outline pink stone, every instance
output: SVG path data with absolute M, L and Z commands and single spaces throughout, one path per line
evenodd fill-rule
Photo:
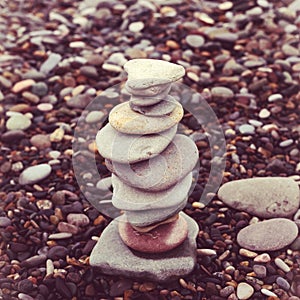
M 173 249 L 183 243 L 186 238 L 188 234 L 188 226 L 186 221 L 181 215 L 177 220 L 171 223 L 161 225 L 150 231 L 146 233 L 141 233 L 133 229 L 131 225 L 123 218 L 119 223 L 119 233 L 124 243 L 129 247 L 133 249 L 141 252 L 150 253 L 160 253 L 168 251 Z
M 27 79 L 20 81 L 16 83 L 15 84 L 12 88 L 12 92 L 14 93 L 18 93 L 25 90 L 29 88 L 34 84 L 35 84 L 35 81 L 31 79 Z
M 58 231 L 63 232 L 74 234 L 77 234 L 78 232 L 78 227 L 74 225 L 64 222 L 60 222 L 58 225 Z

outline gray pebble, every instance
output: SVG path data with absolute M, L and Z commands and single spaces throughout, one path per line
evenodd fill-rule
M 11 225 L 11 220 L 9 218 L 5 217 L 0 217 L 0 227 L 6 227 Z
M 52 170 L 50 165 L 46 164 L 39 164 L 41 165 L 37 165 L 29 167 L 22 172 L 19 177 L 19 184 L 23 185 L 32 184 L 36 183 L 44 179 L 50 175 L 51 171 Z
M 61 60 L 62 58 L 63 57 L 59 54 L 55 53 L 51 53 L 44 63 L 41 65 L 40 70 L 42 73 L 47 74 L 51 72 L 57 65 Z
M 255 133 L 255 127 L 252 125 L 248 124 L 244 124 L 240 126 L 238 127 L 240 128 L 238 128 L 241 134 L 248 135 L 250 134 L 251 135 Z
M 6 124 L 6 128 L 9 130 L 19 131 L 20 130 L 24 130 L 28 129 L 31 125 L 31 120 L 27 117 L 25 115 L 19 114 L 17 114 L 12 116 L 7 120 Z
M 41 97 L 46 95 L 48 91 L 48 87 L 46 83 L 42 82 L 38 82 L 33 85 L 31 89 L 32 93 L 36 95 L 41 96 Z
M 202 46 L 205 42 L 204 38 L 200 35 L 190 34 L 186 37 L 186 41 L 188 45 L 194 48 L 198 48 Z
M 290 286 L 289 282 L 285 279 L 281 277 L 278 277 L 276 280 L 276 282 L 280 288 L 281 288 L 286 291 L 289 291 L 291 286 Z
M 254 265 L 253 268 L 253 270 L 258 278 L 265 278 L 267 274 L 267 270 L 265 266 L 261 265 Z

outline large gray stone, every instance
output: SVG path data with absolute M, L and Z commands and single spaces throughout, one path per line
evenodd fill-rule
M 139 106 L 134 104 L 130 101 L 129 101 L 131 109 L 146 116 L 158 117 L 170 114 L 175 108 L 178 105 L 182 106 L 181 105 L 180 103 L 171 96 L 168 96 L 167 98 L 154 105 L 148 106 Z
M 141 135 L 134 135 L 124 134 L 117 131 L 109 124 L 108 124 L 99 131 L 96 137 L 96 142 L 99 153 L 105 158 L 120 163 L 133 163 L 154 157 L 163 151 L 173 139 L 177 130 L 177 125 L 175 125 L 171 128 L 157 134 Z
M 298 234 L 298 228 L 296 224 L 292 221 L 288 219 L 282 218 L 276 218 L 250 225 L 244 228 L 238 233 L 237 237 L 237 241 L 240 246 L 247 249 L 254 251 L 273 251 L 282 249 L 287 246 L 291 244 L 296 238 Z
M 264 218 L 283 217 L 290 217 L 296 212 L 299 207 L 300 198 L 299 195 L 299 188 L 296 182 L 292 178 L 276 177 L 267 177 L 263 178 L 256 178 L 244 179 L 236 181 L 232 181 L 224 184 L 218 191 L 218 197 L 225 203 L 231 207 L 243 211 L 245 211 L 253 215 Z
M 185 199 L 191 187 L 192 181 L 192 171 L 182 180 L 175 185 L 168 189 L 158 192 L 146 192 L 142 190 L 132 187 L 126 184 L 116 176 L 112 174 L 113 194 L 112 200 L 114 206 L 122 210 L 130 210 L 132 211 L 153 209 L 166 208 L 178 205 Z
M 106 164 L 109 170 L 122 179 L 122 181 L 131 186 L 152 192 L 164 190 L 169 188 L 184 178 L 195 166 L 198 160 L 198 149 L 194 142 L 188 137 L 184 135 L 177 134 L 173 140 L 165 150 L 159 155 L 149 160 L 140 162 L 133 164 L 121 164 L 106 160 Z
M 160 282 L 178 279 L 178 277 L 184 276 L 192 272 L 196 263 L 196 237 L 198 233 L 198 225 L 194 220 L 181 212 L 188 224 L 188 237 L 180 246 L 166 253 L 154 254 L 148 254 L 135 251 L 127 247 L 121 239 L 118 230 L 118 218 L 111 222 L 101 235 L 99 240 L 93 250 L 90 257 L 90 265 L 96 268 L 103 273 L 111 275 L 118 275 L 149 280 L 160 281 Z
M 127 218 L 132 225 L 135 226 L 143 227 L 152 225 L 159 222 L 163 221 L 175 215 L 175 214 L 180 212 L 185 206 L 187 202 L 188 198 L 186 198 L 178 205 L 166 208 L 156 209 L 151 209 L 140 211 L 125 211 L 125 216 L 126 214 Z
M 116 106 L 112 109 L 109 115 L 109 122 L 111 126 L 118 131 L 123 133 L 130 134 L 149 134 L 158 133 L 166 130 L 174 126 L 179 123 L 183 116 L 183 109 L 181 105 L 177 105 L 174 110 L 170 114 L 165 116 L 155 117 L 145 116 L 139 113 L 134 111 L 130 108 L 129 101 L 127 101 Z

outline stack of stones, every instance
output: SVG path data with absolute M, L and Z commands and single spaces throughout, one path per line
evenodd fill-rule
M 98 132 L 96 142 L 99 153 L 106 159 L 106 165 L 112 173 L 113 195 L 112 204 L 123 212 L 121 216 L 112 221 L 102 234 L 91 255 L 90 260 L 91 265 L 97 267 L 104 273 L 114 275 L 121 275 L 146 278 L 151 280 L 162 281 L 171 279 L 188 274 L 193 270 L 196 262 L 196 237 L 198 233 L 197 223 L 181 211 L 185 207 L 192 182 L 192 171 L 198 162 L 198 151 L 196 146 L 190 138 L 184 135 L 176 134 L 178 125 L 183 115 L 183 109 L 180 103 L 169 95 L 172 83 L 183 77 L 185 71 L 183 67 L 166 61 L 147 59 L 135 59 L 125 63 L 124 68 L 129 75 L 125 87 L 131 96 L 130 100 L 120 104 L 113 108 L 109 115 L 109 123 Z

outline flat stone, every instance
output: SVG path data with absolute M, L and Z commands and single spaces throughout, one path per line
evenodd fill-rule
M 256 178 L 244 179 L 236 181 L 232 181 L 225 184 L 218 190 L 218 197 L 226 204 L 235 209 L 247 212 L 253 215 L 264 218 L 289 217 L 293 215 L 298 209 L 300 200 L 299 197 L 299 188 L 296 182 L 292 178 L 274 177 L 267 177 L 263 178 Z
M 74 108 L 78 108 L 83 109 L 92 101 L 92 97 L 90 95 L 86 94 L 80 94 L 73 97 L 69 100 L 66 103 L 68 107 Z
M 162 209 L 179 205 L 184 201 L 188 193 L 192 183 L 192 173 L 189 173 L 183 180 L 179 182 L 175 185 L 168 189 L 158 192 L 153 193 L 144 191 L 130 186 L 122 182 L 123 181 L 113 174 L 112 176 L 113 192 L 114 190 L 112 200 L 115 207 L 119 209 L 129 211 L 146 210 L 157 209 L 161 208 Z
M 48 252 L 47 255 L 48 258 L 54 260 L 59 260 L 61 258 L 65 258 L 68 252 L 68 249 L 66 247 L 58 245 L 54 245 L 56 246 L 51 247 Z
M 103 119 L 105 115 L 104 112 L 100 111 L 92 111 L 90 112 L 89 112 L 85 119 L 86 122 L 89 123 L 95 123 L 99 122 Z
M 126 219 L 127 218 L 119 219 L 119 233 L 124 243 L 129 247 L 134 250 L 145 253 L 160 253 L 169 251 L 179 246 L 186 239 L 188 232 L 188 227 L 185 218 L 180 215 L 177 220 L 170 223 L 161 225 L 146 233 L 142 233 L 135 230 Z
M 60 240 L 67 239 L 72 237 L 72 233 L 66 232 L 61 232 L 57 233 L 54 233 L 49 235 L 48 239 L 51 240 L 51 239 L 54 240 Z
M 242 282 L 238 284 L 237 289 L 237 295 L 238 299 L 244 299 L 242 300 L 248 299 L 252 296 L 254 292 L 254 288 L 250 285 L 248 283 Z
M 253 270 L 258 278 L 262 278 L 262 279 L 266 277 L 267 273 L 267 270 L 265 266 L 261 265 L 254 265 L 253 268 Z
M 196 261 L 196 244 L 195 240 L 198 233 L 198 225 L 193 219 L 182 213 L 188 225 L 188 237 L 180 246 L 168 252 L 157 254 L 142 253 L 132 250 L 126 246 L 120 237 L 118 230 L 118 225 L 119 219 L 112 221 L 102 233 L 100 238 L 93 250 L 90 257 L 90 265 L 97 268 L 103 273 L 111 275 L 119 275 L 129 277 L 151 280 L 162 282 L 163 281 L 174 280 L 190 273 L 194 268 Z
M 27 79 L 20 81 L 15 84 L 14 85 L 12 88 L 12 92 L 14 93 L 18 93 L 23 91 L 29 88 L 36 83 L 35 82 L 35 81 L 31 79 Z
M 121 180 L 130 186 L 153 192 L 164 190 L 169 188 L 184 178 L 195 166 L 198 160 L 198 150 L 194 142 L 187 136 L 177 134 L 173 140 L 163 152 L 158 156 L 146 161 L 139 162 L 132 164 L 122 164 L 106 160 L 106 165 L 110 171 L 123 179 Z
M 146 116 L 150 116 L 157 117 L 164 116 L 169 114 L 174 110 L 177 105 L 181 106 L 181 104 L 171 96 L 168 96 L 167 98 L 154 105 L 148 106 L 138 106 L 129 101 L 131 109 Z
M 247 124 L 241 124 L 243 125 L 239 126 L 239 130 L 241 134 L 249 135 L 250 133 L 250 135 L 255 133 L 255 127 L 253 125 Z
M 29 167 L 22 172 L 19 177 L 19 184 L 23 185 L 32 184 L 36 183 L 44 179 L 50 175 L 51 171 L 52 170 L 50 165 L 46 164 L 40 164 L 38 165 L 37 165 Z
M 169 80 L 155 79 L 137 79 L 135 80 L 127 81 L 125 85 L 125 88 L 129 94 L 133 95 L 140 96 L 152 97 L 168 91 L 168 93 L 172 85 L 167 81 Z
M 125 216 L 126 214 L 127 218 L 133 226 L 143 227 L 150 226 L 157 223 L 161 222 L 169 218 L 170 218 L 181 211 L 185 207 L 188 198 L 186 197 L 180 204 L 172 207 L 160 209 L 152 209 L 140 211 L 139 210 L 133 211 L 128 211 L 130 210 L 125 211 Z
M 170 82 L 168 83 L 174 82 L 178 80 L 184 76 L 186 70 L 182 66 L 165 61 L 152 59 L 134 59 L 127 62 L 124 66 L 125 71 L 128 73 L 128 81 L 144 80 L 143 83 L 144 83 L 143 88 L 150 87 L 157 84 L 160 79 L 163 83 Z M 152 83 L 154 79 L 154 84 Z
M 186 41 L 188 45 L 194 48 L 198 48 L 204 45 L 205 41 L 205 39 L 200 35 L 191 34 L 186 37 Z
M 11 130 L 2 134 L 1 137 L 2 142 L 10 144 L 14 144 L 18 142 L 24 138 L 25 136 L 25 135 L 24 131 L 20 130 Z
M 174 126 L 179 123 L 183 116 L 183 110 L 182 106 L 177 105 L 170 115 L 158 117 L 151 117 L 145 116 L 133 111 L 130 107 L 129 102 L 124 102 L 114 107 L 111 111 L 109 115 L 109 121 L 110 125 L 120 132 L 130 134 L 149 134 L 158 133 L 166 130 Z
M 287 246 L 291 244 L 296 238 L 298 234 L 298 228 L 296 224 L 292 221 L 288 219 L 282 218 L 277 218 L 268 220 L 256 223 L 248 226 L 244 228 L 238 233 L 237 237 L 237 241 L 240 246 L 250 250 L 257 251 L 274 251 L 282 249 Z
M 130 104 L 132 104 L 138 106 L 149 106 L 160 103 L 160 102 L 168 97 L 168 94 L 170 90 L 170 88 L 169 88 L 165 90 L 164 90 L 159 94 L 157 94 L 153 96 L 146 96 L 136 95 L 138 96 L 132 95 L 130 99 Z
M 0 227 L 6 227 L 11 225 L 11 220 L 9 218 L 5 217 L 0 217 Z
M 41 134 L 37 134 L 33 136 L 32 136 L 30 140 L 30 142 L 31 144 L 39 149 L 45 149 L 51 147 L 51 142 L 49 136 L 50 135 Z
M 59 222 L 57 226 L 58 231 L 60 232 L 64 232 L 73 234 L 77 234 L 79 230 L 78 226 L 73 225 L 65 222 Z
M 17 114 L 12 116 L 7 120 L 6 124 L 6 128 L 9 130 L 24 130 L 28 129 L 31 125 L 31 120 L 27 117 L 25 115 L 19 114 Z
M 47 58 L 45 62 L 43 62 L 40 68 L 40 72 L 47 74 L 51 72 L 57 65 L 61 60 L 62 58 L 63 57 L 59 54 L 55 53 L 51 53 L 48 58 Z
M 211 92 L 212 96 L 220 98 L 225 98 L 223 99 L 231 98 L 235 95 L 234 94 L 232 90 L 226 87 L 222 87 L 221 86 L 217 87 L 213 87 L 211 90 Z
M 81 227 L 87 226 L 90 222 L 90 221 L 87 215 L 80 213 L 71 213 L 67 215 L 67 221 L 68 223 L 76 226 Z
M 96 143 L 100 155 L 107 159 L 121 163 L 132 163 L 152 158 L 161 153 L 169 144 L 175 136 L 177 129 L 177 125 L 175 125 L 171 128 L 157 134 L 139 135 L 134 135 L 124 134 L 117 131 L 109 124 L 108 124 L 100 130 L 96 137 Z

